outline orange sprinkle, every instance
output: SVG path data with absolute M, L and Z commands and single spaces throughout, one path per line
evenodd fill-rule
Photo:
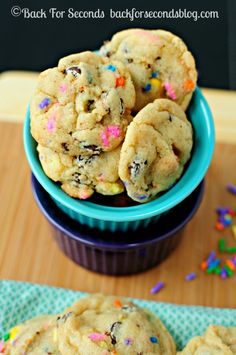
M 117 355 L 118 354 L 116 350 L 113 350 L 111 354 L 113 355 Z
M 234 271 L 235 270 L 235 266 L 233 262 L 232 261 L 228 259 L 227 261 L 226 259 L 226 263 L 231 270 Z
M 206 261 L 203 261 L 200 266 L 202 270 L 205 270 L 208 266 Z
M 122 75 L 121 77 L 116 78 L 116 87 L 123 87 L 125 84 L 125 79 Z
M 185 81 L 184 84 L 184 89 L 187 91 L 192 91 L 194 89 L 195 85 L 193 81 L 189 79 Z
M 215 228 L 219 231 L 225 230 L 224 229 L 224 225 L 222 223 L 218 222 L 217 222 L 215 226 Z
M 114 306 L 118 308 L 121 308 L 122 306 L 122 304 L 120 300 L 118 299 L 114 301 Z

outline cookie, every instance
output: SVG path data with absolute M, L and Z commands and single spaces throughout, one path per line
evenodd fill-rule
M 132 118 L 130 112 L 135 102 L 135 90 L 129 72 L 122 63 L 108 60 L 92 52 L 83 52 L 60 59 L 57 67 L 46 70 L 39 75 L 36 91 L 32 99 L 30 107 L 31 123 L 31 132 L 36 141 L 41 145 L 49 148 L 60 153 L 65 153 L 72 156 L 82 154 L 93 155 L 106 151 L 110 151 L 118 147 L 124 138 L 126 128 Z
M 184 166 L 190 157 L 193 142 L 192 131 L 192 127 L 181 107 L 170 100 L 166 99 L 157 99 L 142 109 L 135 117 L 133 121 L 128 128 L 124 142 L 122 146 L 119 164 L 119 175 L 125 186 L 128 194 L 133 200 L 141 203 L 149 201 L 156 197 L 161 192 L 166 190 L 171 187 L 182 174 Z
M 180 354 L 185 355 L 200 355 L 204 354 L 219 355 L 236 355 L 236 327 L 227 327 L 210 325 L 203 336 L 195 337 L 189 342 Z
M 113 355 L 122 355 L 145 354 L 156 355 L 160 354 L 167 355 L 175 354 L 175 346 L 171 336 L 158 318 L 149 312 L 138 307 L 125 299 L 117 299 L 116 297 L 100 295 L 95 295 L 78 301 L 75 305 L 68 309 L 58 322 L 58 328 L 59 350 L 64 355 Z
M 40 316 L 42 317 L 37 317 L 30 320 L 13 328 L 10 332 L 10 338 L 5 344 L 5 348 L 4 355 L 20 355 L 24 354 L 31 355 L 43 355 L 48 354 L 57 355 L 61 354 L 58 349 L 57 338 L 57 316 Z
M 120 147 L 117 148 L 109 152 L 104 152 L 98 155 L 96 154 L 88 156 L 84 155 L 71 156 L 67 154 L 56 152 L 49 148 L 39 145 L 38 145 L 37 149 L 39 153 L 39 158 L 44 171 L 48 177 L 57 182 L 61 182 L 61 188 L 70 196 L 81 199 L 87 199 L 93 194 L 94 190 L 103 195 L 115 195 L 124 191 L 124 187 L 119 179 L 118 172 L 118 165 L 120 154 Z
M 116 59 L 124 63 L 129 70 L 135 86 L 136 94 L 136 101 L 134 109 L 137 112 L 147 104 L 158 98 L 168 98 L 176 102 L 186 111 L 196 85 L 197 75 L 194 58 L 182 40 L 178 37 L 170 32 L 159 30 L 129 29 L 117 33 L 112 37 L 111 41 L 105 42 L 100 51 L 102 55 L 107 57 L 112 60 Z

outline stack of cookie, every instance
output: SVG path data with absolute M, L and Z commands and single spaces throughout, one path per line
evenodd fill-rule
M 194 59 L 181 39 L 167 31 L 134 29 L 119 32 L 101 48 L 100 55 L 90 52 L 78 53 L 61 59 L 56 68 L 49 69 L 40 74 L 36 91 L 30 106 L 31 120 L 31 132 L 38 144 L 39 159 L 47 176 L 60 183 L 63 190 L 72 197 L 86 200 L 95 192 L 105 195 L 116 195 L 126 190 L 131 199 L 141 203 L 154 199 L 161 192 L 171 187 L 182 174 L 185 164 L 190 157 L 193 141 L 191 124 L 187 119 L 185 113 L 196 85 L 197 76 Z

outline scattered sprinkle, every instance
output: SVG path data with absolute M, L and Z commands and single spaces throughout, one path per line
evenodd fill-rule
M 218 240 L 218 249 L 220 252 L 224 252 L 225 250 L 225 246 L 226 242 L 224 238 L 222 238 Z
M 19 332 L 20 331 L 20 327 L 18 326 L 13 327 L 10 331 L 10 340 L 13 340 Z
M 46 97 L 47 98 L 45 98 L 40 102 L 38 106 L 39 106 L 40 109 L 43 109 L 49 105 L 51 100 L 50 99 Z
M 4 340 L 0 340 L 0 353 L 3 353 L 5 350 L 5 345 Z
M 194 89 L 195 85 L 193 81 L 189 79 L 185 81 L 184 84 L 184 89 L 187 91 L 192 91 Z
M 167 97 L 168 95 L 172 100 L 176 100 L 177 96 L 176 98 L 176 94 L 172 86 L 169 82 L 165 82 L 164 85 L 165 89 L 167 93 Z
M 107 337 L 105 334 L 98 333 L 94 332 L 95 333 L 90 333 L 88 336 L 89 339 L 96 342 L 104 341 Z
M 198 275 L 194 272 L 190 272 L 192 273 L 187 274 L 185 278 L 186 281 L 190 281 L 194 280 L 197 276 Z
M 116 87 L 121 87 L 125 86 L 125 79 L 122 75 L 121 77 L 117 77 L 116 80 Z
M 117 67 L 111 64 L 110 64 L 106 66 L 106 69 L 111 71 L 114 72 L 117 70 Z
M 151 84 L 150 83 L 146 84 L 143 88 L 143 91 L 147 92 L 151 90 Z
M 227 185 L 227 188 L 229 192 L 235 195 L 236 195 L 236 186 L 230 183 L 230 184 Z
M 5 335 L 4 333 L 3 340 L 6 342 L 10 337 L 10 333 L 6 333 Z
M 233 236 L 236 241 L 236 225 L 232 225 L 231 229 L 232 227 L 232 230 Z
M 152 78 L 151 77 L 150 82 L 152 88 L 155 87 L 159 89 L 161 88 L 161 84 L 162 85 L 160 80 L 156 78 Z
M 152 336 L 149 338 L 152 343 L 158 343 L 158 341 L 157 337 L 153 336 Z
M 122 306 L 122 304 L 120 300 L 118 299 L 114 301 L 114 306 L 118 308 L 121 308 Z
M 133 344 L 133 340 L 131 338 L 128 338 L 124 339 L 124 344 L 127 345 L 132 345 Z
M 165 283 L 163 282 L 158 282 L 150 291 L 151 294 L 155 294 L 159 292 L 165 285 Z
M 47 129 L 49 133 L 53 133 L 54 132 L 56 127 L 55 116 L 51 116 L 51 118 L 50 116 L 47 122 Z
M 151 76 L 152 78 L 156 78 L 159 77 L 159 72 L 158 71 L 156 72 L 152 72 Z
M 59 87 L 59 89 L 62 93 L 66 92 L 67 89 L 67 85 L 65 83 L 61 83 Z

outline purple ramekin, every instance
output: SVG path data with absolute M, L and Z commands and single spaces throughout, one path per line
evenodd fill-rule
M 32 174 L 32 188 L 34 197 L 40 209 L 52 227 L 52 234 L 62 252 L 79 265 L 95 272 L 112 275 L 123 275 L 141 272 L 156 265 L 166 258 L 174 249 L 181 240 L 183 229 L 196 212 L 202 200 L 204 189 L 204 182 L 201 182 L 199 186 L 182 202 L 171 210 L 160 220 L 150 226 L 134 232 L 119 232 L 101 231 L 97 229 L 92 229 L 86 226 L 80 224 L 70 218 L 59 209 L 48 194 L 41 186 Z

